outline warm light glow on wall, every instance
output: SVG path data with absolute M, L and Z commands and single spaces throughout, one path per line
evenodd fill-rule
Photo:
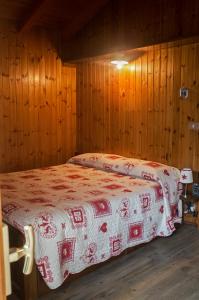
M 114 60 L 110 62 L 115 65 L 116 65 L 117 70 L 118 69 L 122 69 L 123 67 L 123 66 L 128 64 L 128 62 L 124 60 Z
M 131 71 L 135 71 L 136 69 L 135 64 L 131 65 L 129 67 L 130 72 Z
M 141 72 L 142 68 L 143 69 L 140 64 L 135 64 L 137 63 L 133 64 L 129 64 L 128 69 L 129 71 L 134 72 Z

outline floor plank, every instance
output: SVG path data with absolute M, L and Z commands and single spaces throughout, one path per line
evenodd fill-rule
M 133 252 L 118 258 L 118 259 L 107 264 L 96 270 L 77 279 L 60 289 L 53 291 L 49 294 L 38 299 L 40 300 L 98 300 L 102 299 L 113 300 L 176 300 L 199 300 L 199 231 L 194 227 L 190 225 L 182 225 L 171 237 L 165 238 L 159 238 L 147 244 Z

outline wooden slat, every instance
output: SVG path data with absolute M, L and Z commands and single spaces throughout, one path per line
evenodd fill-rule
M 141 92 L 141 100 L 140 98 L 141 103 L 141 107 L 140 111 L 141 115 L 141 121 L 140 125 L 141 131 L 141 153 L 140 157 L 144 159 L 148 156 L 148 142 L 147 144 L 148 138 L 148 121 L 147 123 L 148 115 L 148 92 L 147 94 L 148 86 L 147 76 L 148 70 L 148 54 L 141 56 L 141 71 L 142 69 L 141 76 L 141 88 L 140 86 Z
M 135 60 L 130 66 L 130 83 L 129 81 L 130 87 L 129 100 L 127 113 L 129 122 L 129 127 L 124 129 L 128 132 L 129 132 L 129 139 L 126 141 L 128 146 L 127 145 L 128 152 L 130 155 L 131 156 L 135 156 L 136 150 L 136 142 L 135 138 L 136 134 L 135 133 L 137 129 L 136 126 L 136 114 L 137 116 L 136 109 L 136 83 L 135 85 L 136 79 L 136 73 L 137 73 L 136 69 L 136 65 Z M 130 144 L 129 142 L 130 140 Z
M 180 157 L 181 150 L 180 143 L 180 132 L 181 128 L 180 123 L 181 109 L 180 105 L 181 103 L 181 99 L 179 96 L 179 89 L 181 85 L 181 69 L 180 67 L 181 63 L 181 59 L 182 47 L 174 47 L 173 50 L 173 59 L 174 63 L 173 68 L 174 75 L 173 84 L 173 96 L 173 117 L 172 126 L 173 124 L 172 133 L 172 146 L 171 161 L 172 165 L 179 165 L 177 166 L 182 167 L 184 166 L 184 162 L 181 162 Z
M 159 141 L 157 141 L 159 144 L 159 149 L 158 154 L 159 152 L 159 158 L 162 162 L 166 162 L 165 151 L 166 146 L 167 148 L 166 141 L 167 135 L 168 135 L 166 131 L 166 117 L 169 112 L 167 110 L 167 100 L 168 102 L 167 93 L 167 53 L 168 49 L 165 47 L 166 48 L 160 50 L 160 56 L 161 54 L 160 63 L 160 89 L 159 102 L 160 106 L 159 113 L 159 123 L 155 125 L 159 126 L 158 133 L 158 137 Z
M 157 46 L 155 47 L 154 48 L 154 107 L 153 130 L 154 134 L 153 139 L 153 145 L 154 147 L 153 154 L 158 160 L 160 156 L 160 147 L 159 149 L 160 142 L 159 138 L 160 134 L 159 133 L 159 128 L 161 133 L 160 111 L 160 101 L 161 103 L 160 96 L 160 68 L 161 68 L 160 64 L 161 56 L 160 48 L 161 47 Z
M 136 133 L 134 137 L 135 141 L 136 155 L 138 158 L 141 158 L 141 145 L 142 129 L 141 122 L 142 124 L 141 118 L 142 120 L 142 108 L 141 89 L 141 80 L 142 76 L 141 69 L 141 58 L 138 58 L 136 61 L 136 67 L 135 86 L 136 91 L 135 96 L 135 112 L 136 110 L 135 119 L 136 130 L 135 133 Z
M 167 56 L 168 54 L 167 63 L 167 75 L 166 80 L 167 84 L 166 93 L 166 97 L 167 101 L 164 102 L 166 103 L 165 108 L 166 112 L 165 117 L 165 131 L 167 132 L 166 136 L 165 145 L 165 162 L 168 164 L 172 164 L 171 158 L 172 148 L 172 134 L 173 124 L 172 122 L 174 117 L 174 113 L 173 109 L 175 100 L 175 97 L 173 92 L 174 86 L 174 48 L 168 48 Z
M 154 146 L 153 137 L 154 133 L 153 132 L 153 125 L 154 119 L 153 121 L 154 102 L 154 51 L 149 51 L 148 54 L 147 71 L 148 79 L 147 77 L 148 82 L 148 86 L 147 90 L 148 94 L 148 105 L 147 103 L 148 111 L 147 115 L 148 119 L 147 125 L 148 131 L 148 143 L 147 147 L 148 153 L 148 157 L 150 160 L 154 156 L 153 151 L 153 144 Z

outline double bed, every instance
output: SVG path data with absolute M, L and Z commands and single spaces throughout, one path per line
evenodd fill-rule
M 3 220 L 22 233 L 24 225 L 32 225 L 34 231 L 35 249 L 34 253 L 36 266 L 47 286 L 51 289 L 57 288 L 72 274 L 76 274 L 93 265 L 106 261 L 110 258 L 118 255 L 126 249 L 148 242 L 159 236 L 170 236 L 175 230 L 175 223 L 181 223 L 179 196 L 181 192 L 179 169 L 154 162 L 130 158 L 112 154 L 92 153 L 87 153 L 73 157 L 66 163 L 62 165 L 5 174 L 1 174 L 2 204 Z

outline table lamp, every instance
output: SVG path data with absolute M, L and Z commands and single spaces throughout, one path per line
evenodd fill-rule
M 180 173 L 180 182 L 184 184 L 185 184 L 185 189 L 183 197 L 186 198 L 187 198 L 187 184 L 189 184 L 193 182 L 193 177 L 192 170 L 189 168 L 183 168 Z

